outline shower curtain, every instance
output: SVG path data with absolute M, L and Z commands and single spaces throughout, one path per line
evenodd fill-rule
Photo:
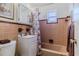
M 39 17 L 40 13 L 38 8 L 37 7 L 34 11 L 33 13 L 32 11 L 33 17 L 33 30 L 34 34 L 38 35 L 37 36 L 38 44 L 38 51 L 37 53 L 38 55 L 41 47 L 41 43 L 40 34 L 40 30 L 39 21 Z

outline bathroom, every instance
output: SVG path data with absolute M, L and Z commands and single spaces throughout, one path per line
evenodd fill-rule
M 78 11 L 79 9 L 79 3 L 0 3 L 0 56 L 74 56 L 79 55 L 78 49 L 79 49 L 77 46 L 79 46 L 78 41 L 77 39 L 79 38 L 78 35 L 79 35 L 78 30 L 78 19 L 77 21 L 79 13 Z

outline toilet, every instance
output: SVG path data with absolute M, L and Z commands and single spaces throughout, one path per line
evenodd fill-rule
M 18 36 L 18 40 L 19 50 L 20 56 L 36 56 L 37 52 L 37 35 L 29 35 L 25 36 L 22 36 L 24 37 Z
M 15 56 L 15 51 L 16 45 L 16 41 L 10 41 L 9 43 L 1 44 L 0 45 L 0 56 Z

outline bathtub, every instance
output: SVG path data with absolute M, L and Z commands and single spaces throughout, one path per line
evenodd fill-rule
M 42 43 L 41 54 L 43 56 L 68 56 L 69 55 L 67 51 L 66 50 L 66 46 L 59 45 L 46 43 Z

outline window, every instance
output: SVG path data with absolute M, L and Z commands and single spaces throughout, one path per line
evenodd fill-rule
M 47 23 L 57 23 L 57 18 L 56 11 L 48 11 L 47 16 Z

